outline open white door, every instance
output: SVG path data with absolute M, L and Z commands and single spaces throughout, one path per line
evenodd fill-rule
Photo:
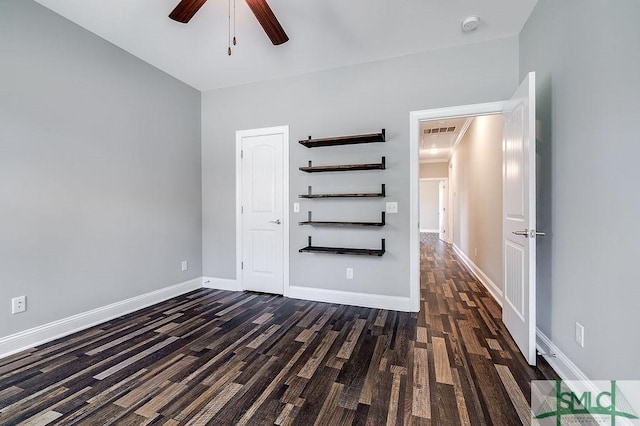
M 286 215 L 286 195 L 288 191 L 285 177 L 287 164 L 285 152 L 288 142 L 288 128 L 283 127 L 260 129 L 236 132 L 241 151 L 241 204 L 240 273 L 239 278 L 243 290 L 248 290 L 280 294 L 284 293 L 286 255 L 287 257 L 286 230 L 288 223 Z
M 535 172 L 535 74 L 531 71 L 521 84 L 503 112 L 505 123 L 503 139 L 503 230 L 504 281 L 503 321 L 526 359 L 531 366 L 536 364 L 535 332 L 536 328 L 536 209 Z
M 445 240 L 446 218 L 446 204 L 445 200 L 446 198 L 446 185 L 444 180 L 438 181 L 438 194 L 439 204 L 438 202 L 439 239 L 443 241 Z

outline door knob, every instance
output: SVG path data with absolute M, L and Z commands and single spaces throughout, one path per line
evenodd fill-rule
M 513 231 L 512 233 L 516 235 L 523 236 L 526 238 L 535 238 L 538 236 L 543 236 L 547 235 L 543 232 L 539 232 L 535 230 L 528 230 L 526 229 L 522 231 Z
M 277 225 L 281 224 L 281 223 L 280 219 L 278 219 L 274 221 L 270 221 L 270 223 L 279 224 Z
M 529 233 L 527 229 L 523 230 L 525 231 L 512 231 L 512 233 L 516 235 L 523 236 L 526 238 L 530 237 L 529 236 Z

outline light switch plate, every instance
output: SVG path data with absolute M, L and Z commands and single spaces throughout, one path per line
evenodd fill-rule
M 393 214 L 398 213 L 398 203 L 396 202 L 387 202 L 386 205 L 386 213 L 389 214 Z
M 296 203 L 293 204 L 293 209 L 294 213 L 299 213 L 300 209 L 300 204 L 296 202 Z

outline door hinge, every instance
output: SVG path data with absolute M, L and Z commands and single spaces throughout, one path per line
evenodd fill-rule
M 241 208 L 241 214 L 243 214 L 244 210 L 242 205 Z
M 241 262 L 241 270 L 243 270 L 243 262 Z
M 240 155 L 242 159 L 243 157 L 243 150 L 241 150 L 241 155 Z

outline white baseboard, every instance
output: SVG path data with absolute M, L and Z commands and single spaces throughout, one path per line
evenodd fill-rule
M 420 232 L 423 233 L 439 233 L 439 230 L 437 229 L 420 229 Z
M 478 267 L 460 248 L 453 244 L 452 246 L 454 250 L 458 256 L 461 260 L 478 280 L 482 283 L 500 306 L 502 306 L 502 300 L 503 294 L 501 289 Z
M 554 344 L 540 329 L 536 328 L 536 346 L 538 351 L 544 358 L 558 375 L 573 392 L 580 392 L 585 387 L 595 394 L 598 394 L 606 389 L 601 387 L 603 381 L 593 381 Z M 575 382 L 583 382 L 578 384 Z
M 205 288 L 222 290 L 233 291 L 239 291 L 242 290 L 238 288 L 238 284 L 236 279 L 227 279 L 207 277 L 203 277 L 203 287 Z
M 413 311 L 410 297 L 403 297 L 360 293 L 331 290 L 307 287 L 290 286 L 289 297 L 297 299 L 357 306 L 381 309 L 409 312 Z
M 4 337 L 0 337 L 0 359 L 23 350 L 49 342 L 58 338 L 63 337 L 135 311 L 203 287 L 203 279 L 200 277 L 131 298 L 52 322 Z
M 576 380 L 586 381 L 591 380 L 557 347 L 540 329 L 536 328 L 536 345 L 538 350 L 549 364 L 560 377 L 563 381 Z

